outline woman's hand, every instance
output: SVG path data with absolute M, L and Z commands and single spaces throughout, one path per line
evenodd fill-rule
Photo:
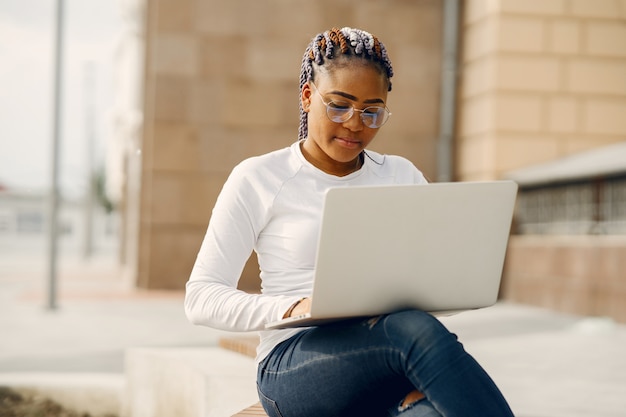
M 286 312 L 282 318 L 294 317 L 305 314 L 310 312 L 311 304 L 311 298 L 302 298 L 292 305 Z

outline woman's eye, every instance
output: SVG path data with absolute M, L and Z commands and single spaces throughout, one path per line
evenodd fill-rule
M 383 111 L 382 108 L 376 107 L 369 107 L 363 110 L 365 114 L 376 115 Z
M 331 101 L 328 105 L 334 109 L 343 110 L 347 110 L 351 108 L 351 105 L 348 103 Z

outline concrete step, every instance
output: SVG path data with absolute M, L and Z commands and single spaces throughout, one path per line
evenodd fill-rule
M 221 417 L 230 416 L 258 401 L 256 389 L 256 369 L 253 358 L 217 347 L 215 348 L 189 348 L 171 349 L 151 348 L 131 349 L 126 352 L 126 400 L 123 405 L 121 417 Z
M 256 355 L 256 349 L 259 343 L 259 336 L 233 336 L 231 337 L 224 337 L 219 340 L 219 346 L 223 348 L 254 358 Z M 233 415 L 230 417 L 246 417 L 250 416 L 267 417 L 267 415 L 262 407 L 261 403 L 257 402 Z

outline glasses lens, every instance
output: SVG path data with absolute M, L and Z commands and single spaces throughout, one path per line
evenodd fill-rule
M 361 115 L 363 123 L 370 128 L 378 128 L 382 126 L 388 119 L 389 113 L 385 108 L 375 106 L 364 109 Z
M 340 101 L 330 101 L 326 103 L 322 100 L 326 106 L 328 118 L 335 123 L 343 123 L 349 120 L 353 115 L 355 111 L 351 103 Z M 390 114 L 386 108 L 377 106 L 366 107 L 364 110 L 356 110 L 361 113 L 361 119 L 364 125 L 370 128 L 379 128 L 387 121 Z
M 342 102 L 331 101 L 326 105 L 327 109 L 327 114 L 330 120 L 337 123 L 345 122 L 351 118 L 353 113 L 353 108 L 350 103 Z

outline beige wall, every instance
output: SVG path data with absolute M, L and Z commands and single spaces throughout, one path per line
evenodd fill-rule
M 626 139 L 626 0 L 467 0 L 465 4 L 463 27 L 462 84 L 459 101 L 460 115 L 457 142 L 457 171 L 460 178 L 466 180 L 499 178 L 507 171 Z
M 499 179 L 510 170 L 550 161 L 578 152 L 626 140 L 626 0 L 466 0 L 462 31 L 461 84 L 459 99 L 459 122 L 457 136 L 457 173 L 461 180 Z M 582 236 L 512 236 L 508 250 L 502 295 L 509 300 L 537 305 L 571 313 L 607 316 L 626 323 L 626 295 L 624 277 L 626 242 L 622 237 Z
M 145 112 L 141 167 L 140 231 L 137 283 L 142 288 L 181 288 L 187 279 L 207 225 L 211 208 L 222 185 L 233 166 L 244 158 L 287 146 L 297 139 L 298 113 L 298 80 L 302 54 L 309 41 L 316 33 L 335 26 L 361 27 L 377 35 L 387 46 L 395 71 L 389 102 L 393 115 L 371 148 L 384 152 L 405 155 L 432 177 L 435 173 L 435 153 L 438 124 L 442 3 L 438 0 L 406 1 L 379 1 L 239 0 L 223 1 L 149 0 L 147 10 Z M 245 273 L 246 281 L 256 277 L 258 272 L 253 264 Z
M 544 307 L 568 313 L 611 318 L 622 323 L 626 323 L 626 282 L 625 278 L 626 264 L 626 236 L 513 236 L 509 244 L 505 269 L 506 277 L 503 283 L 501 294 L 507 300 Z

